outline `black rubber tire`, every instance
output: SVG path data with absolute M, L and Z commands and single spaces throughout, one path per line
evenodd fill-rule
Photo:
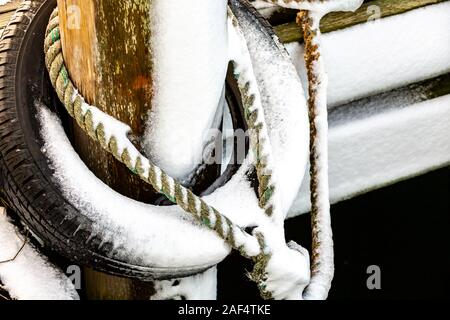
M 0 302 L 5 301 L 12 300 L 12 299 L 7 291 L 6 291 L 2 288 L 2 284 L 0 281 Z
M 56 0 L 38 0 L 23 2 L 4 31 L 0 44 L 0 188 L 3 198 L 11 209 L 16 212 L 36 237 L 52 250 L 68 258 L 75 263 L 89 266 L 108 273 L 148 281 L 154 279 L 162 279 L 187 276 L 203 271 L 205 267 L 189 269 L 168 269 L 134 265 L 107 256 L 113 246 L 109 242 L 101 246 L 103 239 L 98 238 L 88 239 L 91 233 L 92 221 L 78 211 L 62 194 L 54 177 L 47 158 L 41 151 L 43 141 L 40 135 L 35 102 L 42 101 L 55 112 L 64 109 L 58 100 L 50 83 L 45 69 L 43 49 L 44 36 L 49 17 L 56 5 Z
M 45 69 L 43 47 L 44 36 L 49 17 L 56 5 L 56 0 L 37 0 L 23 2 L 5 28 L 0 43 L 0 192 L 7 205 L 14 211 L 33 233 L 40 240 L 50 249 L 78 264 L 89 266 L 106 273 L 148 281 L 155 279 L 165 279 L 188 276 L 203 271 L 205 267 L 188 269 L 169 269 L 135 265 L 107 256 L 113 246 L 97 237 L 90 238 L 93 223 L 63 196 L 45 154 L 41 152 L 44 143 L 40 133 L 39 123 L 36 118 L 36 101 L 41 101 L 64 120 L 67 116 L 52 87 Z M 249 11 L 251 7 L 247 1 L 232 1 L 231 6 Z M 257 17 L 262 25 L 270 30 L 264 19 Z M 230 168 L 229 175 L 237 168 Z M 242 119 L 241 115 L 234 116 Z

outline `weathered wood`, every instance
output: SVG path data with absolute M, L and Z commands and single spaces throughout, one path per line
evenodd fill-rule
M 379 8 L 380 18 L 383 18 L 399 14 L 425 6 L 440 3 L 448 0 L 410 0 L 406 1 L 402 0 L 374 0 L 364 4 L 355 12 L 334 12 L 327 15 L 321 20 L 321 32 L 326 33 L 350 27 L 359 24 L 364 23 L 371 19 L 376 12 L 371 9 Z M 296 22 L 282 24 L 274 27 L 275 32 L 283 43 L 295 42 L 296 41 L 303 41 L 302 31 Z
M 61 18 L 63 50 L 71 77 L 89 103 L 96 105 L 112 116 L 130 125 L 134 133 L 140 135 L 144 130 L 145 117 L 150 108 L 152 94 L 151 65 L 149 20 L 150 16 L 150 1 L 142 0 L 137 2 L 102 0 L 91 1 L 71 0 L 57 0 Z M 150 187 L 128 172 L 128 169 L 94 143 L 83 133 L 75 127 L 74 143 L 80 155 L 97 176 L 120 193 L 137 200 L 149 203 L 155 200 L 155 194 Z
M 144 130 L 145 116 L 151 107 L 152 91 L 152 61 L 149 47 L 150 39 L 150 11 L 151 1 L 147 0 L 130 1 L 126 0 L 58 0 L 63 52 L 71 78 L 89 103 L 94 104 L 115 118 L 130 125 L 134 133 L 141 134 Z M 156 196 L 152 189 L 129 172 L 127 168 L 89 139 L 75 124 L 74 127 L 73 143 L 79 155 L 94 173 L 107 184 L 120 193 L 131 198 L 148 203 L 153 201 Z M 152 291 L 152 285 L 104 275 L 86 268 L 86 296 L 91 299 L 148 299 Z
M 450 95 L 450 73 L 440 76 L 410 85 L 408 89 L 412 90 L 415 88 L 421 88 L 422 93 L 421 95 L 422 101 L 430 100 L 436 98 L 446 95 Z
M 85 283 L 90 284 L 86 286 L 85 294 L 89 298 L 99 300 L 146 300 L 155 294 L 154 286 L 140 281 L 130 281 L 129 279 L 108 275 L 89 268 L 85 268 Z

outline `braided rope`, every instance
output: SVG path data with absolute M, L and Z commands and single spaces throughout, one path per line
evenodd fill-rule
M 262 0 L 282 7 L 300 10 L 297 16 L 297 22 L 302 29 L 305 42 L 305 60 L 309 85 L 309 92 L 308 101 L 310 125 L 310 171 L 311 181 L 310 185 L 311 197 L 312 249 L 312 274 L 311 281 L 304 293 L 304 298 L 308 300 L 313 299 L 326 299 L 334 276 L 334 254 L 331 221 L 329 195 L 328 170 L 328 135 L 327 84 L 328 80 L 325 71 L 323 60 L 320 53 L 320 44 L 321 38 L 320 21 L 325 14 L 334 11 L 354 11 L 362 5 L 363 0 Z
M 259 205 L 265 212 L 267 216 L 279 219 L 281 214 L 274 215 L 276 208 L 277 197 L 272 166 L 273 163 L 271 146 L 260 95 L 256 80 L 254 77 L 254 73 L 251 66 L 241 63 L 236 59 L 232 61 L 234 69 L 234 75 L 238 82 L 239 89 L 242 97 L 244 108 L 244 117 L 252 134 L 250 138 L 251 147 L 255 156 L 255 165 L 259 186 L 258 184 Z M 237 31 L 240 43 L 246 43 L 237 19 L 229 8 L 228 10 L 229 18 L 233 27 Z M 245 49 L 242 54 L 247 55 L 250 61 L 249 52 Z M 252 79 L 244 77 L 245 74 L 249 74 Z
M 328 135 L 327 119 L 328 113 L 326 101 L 327 82 L 319 46 L 321 33 L 319 26 L 320 18 L 309 11 L 301 10 L 297 16 L 297 22 L 303 30 L 305 42 L 305 60 L 309 84 L 309 97 L 308 101 L 310 124 L 310 170 L 311 210 L 312 240 L 312 263 L 311 267 L 312 275 L 311 282 L 304 293 L 305 299 L 326 299 L 329 292 L 334 274 L 334 256 L 330 209 L 328 175 L 328 147 L 327 143 Z
M 245 257 L 253 259 L 255 265 L 254 271 L 248 276 L 257 283 L 263 297 L 268 298 L 272 297 L 271 293 L 265 290 L 267 277 L 266 267 L 272 255 L 271 248 L 269 248 L 261 231 L 257 231 L 254 235 L 249 234 L 241 227 L 235 224 L 229 219 L 167 174 L 139 152 L 128 138 L 131 131 L 130 127 L 105 113 L 96 107 L 87 104 L 71 80 L 64 62 L 60 35 L 58 9 L 56 8 L 51 15 L 46 31 L 44 45 L 46 67 L 49 73 L 51 82 L 54 87 L 59 98 L 70 115 L 85 133 L 119 161 L 126 165 L 128 169 L 154 188 L 158 192 L 165 195 L 170 201 L 178 205 L 197 220 L 202 225 L 213 231 L 232 248 L 238 251 Z M 254 84 L 249 80 L 245 79 L 246 67 L 238 61 L 233 61 L 235 68 L 235 74 L 243 101 L 245 118 L 251 133 L 251 144 L 255 159 L 255 166 L 259 183 L 259 204 L 268 217 L 272 217 L 275 208 L 275 185 L 271 168 L 270 145 L 262 107 L 258 91 L 254 89 Z M 230 18 L 234 27 L 238 28 L 237 20 L 230 11 Z

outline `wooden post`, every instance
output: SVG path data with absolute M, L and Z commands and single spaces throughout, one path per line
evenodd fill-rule
M 150 28 L 151 12 L 150 7 L 153 0 L 58 0 L 63 51 L 71 78 L 88 102 L 97 106 L 110 115 L 130 125 L 135 134 L 143 134 L 145 117 L 151 107 L 152 95 L 152 57 L 149 47 L 151 32 Z M 151 188 L 129 173 L 126 168 L 89 139 L 75 124 L 73 141 L 80 156 L 95 174 L 108 185 L 125 196 L 148 203 L 154 201 L 156 195 Z M 152 284 L 114 277 L 86 269 L 86 293 L 88 299 L 149 299 L 154 292 Z

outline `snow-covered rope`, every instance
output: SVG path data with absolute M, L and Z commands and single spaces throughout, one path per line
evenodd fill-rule
M 363 0 L 262 0 L 282 7 L 300 10 L 297 20 L 303 31 L 305 44 L 305 60 L 309 84 L 308 99 L 310 126 L 310 168 L 311 180 L 310 186 L 311 194 L 312 245 L 312 274 L 311 281 L 304 293 L 305 300 L 319 300 L 327 298 L 334 275 L 334 249 L 330 210 L 328 174 L 328 129 L 327 88 L 328 80 L 320 50 L 321 33 L 320 28 L 320 21 L 325 14 L 334 11 L 354 11 L 362 5 Z
M 274 222 L 283 223 L 284 218 L 276 205 L 279 201 L 277 190 L 275 185 L 273 169 L 274 163 L 270 141 L 260 94 L 258 86 L 251 63 L 251 59 L 243 33 L 241 32 L 239 24 L 231 9 L 228 10 L 229 22 L 229 28 L 237 32 L 229 32 L 230 52 L 230 59 L 234 68 L 234 74 L 239 86 L 244 106 L 244 116 L 250 130 L 251 136 L 250 141 L 254 156 L 255 166 L 258 179 L 258 185 L 259 205 L 269 217 L 273 218 Z M 241 61 L 247 61 L 250 63 L 244 63 Z
M 310 184 L 311 198 L 312 248 L 312 275 L 311 282 L 305 292 L 306 298 L 319 299 L 326 298 L 331 287 L 331 283 L 334 275 L 334 254 L 330 210 L 328 175 L 328 116 L 326 99 L 327 87 L 327 79 L 325 75 L 323 63 L 319 50 L 319 41 L 320 31 L 314 16 L 307 11 L 299 11 L 298 20 L 303 29 L 305 42 L 305 61 L 309 78 L 308 102 L 310 118 L 310 164 L 311 180 Z
M 119 161 L 125 164 L 133 173 L 138 175 L 141 179 L 150 184 L 159 192 L 191 214 L 204 225 L 212 229 L 233 248 L 242 250 L 250 256 L 258 254 L 260 250 L 255 250 L 257 239 L 246 232 L 190 191 L 168 175 L 139 152 L 128 137 L 131 132 L 129 126 L 106 114 L 96 107 L 87 104 L 70 79 L 64 63 L 61 46 L 58 15 L 56 10 L 51 19 L 46 34 L 45 45 L 46 65 L 50 75 L 50 79 L 56 90 L 57 94 L 69 113 L 86 133 Z M 249 244 L 249 239 L 254 241 Z
M 68 112 L 85 132 L 118 160 L 126 165 L 131 171 L 190 214 L 203 225 L 216 232 L 218 236 L 244 256 L 253 259 L 255 267 L 251 277 L 258 285 L 263 297 L 281 299 L 301 298 L 304 287 L 309 280 L 309 273 L 305 278 L 304 257 L 308 254 L 296 244 L 285 245 L 284 235 L 276 226 L 272 226 L 272 218 L 265 226 L 258 226 L 252 235 L 241 228 L 167 174 L 139 152 L 129 138 L 131 131 L 130 127 L 105 113 L 96 107 L 87 104 L 72 82 L 64 63 L 60 36 L 58 12 L 56 8 L 49 19 L 44 45 L 46 64 L 53 86 Z M 255 158 L 255 165 L 259 182 L 260 206 L 270 219 L 276 209 L 275 190 L 270 163 L 270 146 L 261 103 L 255 80 L 249 67 L 249 54 L 237 53 L 234 60 L 235 74 L 242 97 L 245 111 L 245 119 L 252 132 L 252 146 Z M 245 41 L 240 32 L 239 27 L 233 15 L 229 10 L 229 25 L 234 28 L 238 41 Z M 278 257 L 288 258 L 291 263 L 289 266 L 273 262 Z

